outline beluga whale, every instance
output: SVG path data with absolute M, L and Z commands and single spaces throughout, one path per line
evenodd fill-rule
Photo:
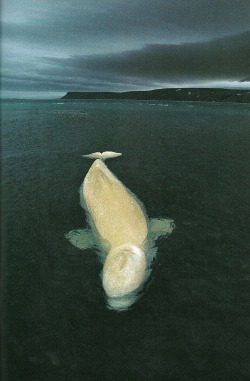
M 96 250 L 103 265 L 101 276 L 103 288 L 107 297 L 107 305 L 110 309 L 121 311 L 128 309 L 139 298 L 144 285 L 151 273 L 152 262 L 156 255 L 155 243 L 158 238 L 168 236 L 175 227 L 173 220 L 168 218 L 149 218 L 142 203 L 108 168 L 105 163 L 107 159 L 119 157 L 123 154 L 110 151 L 101 152 L 97 152 L 82 156 L 89 159 L 95 159 L 86 175 L 80 189 L 80 203 L 87 215 L 88 229 L 75 229 L 66 234 L 66 238 L 77 248 L 84 250 L 92 247 Z

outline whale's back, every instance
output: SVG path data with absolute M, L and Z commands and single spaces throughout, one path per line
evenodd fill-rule
M 102 161 L 98 159 L 92 165 L 84 180 L 82 189 L 83 195 L 87 209 L 91 216 L 98 232 L 103 239 L 108 242 L 112 248 L 129 243 L 138 246 L 140 246 L 146 238 L 148 229 L 147 224 L 146 217 L 139 203 L 136 199 L 126 188 L 111 172 Z

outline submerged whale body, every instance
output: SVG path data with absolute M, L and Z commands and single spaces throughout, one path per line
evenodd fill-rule
M 138 292 L 150 274 L 150 266 L 156 251 L 152 244 L 157 238 L 171 233 L 174 227 L 173 221 L 168 219 L 155 219 L 149 220 L 142 204 L 116 177 L 105 165 L 104 160 L 122 155 L 118 153 L 108 151 L 103 153 L 97 152 L 83 157 L 96 159 L 90 168 L 83 182 L 80 192 L 81 203 L 88 214 L 91 230 L 74 230 L 67 234 L 67 238 L 77 247 L 83 249 L 92 246 L 97 243 L 103 255 L 102 285 L 108 298 L 109 307 L 119 310 L 127 309 L 137 298 Z

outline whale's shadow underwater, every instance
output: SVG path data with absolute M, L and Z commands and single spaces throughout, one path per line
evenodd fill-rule
M 133 193 L 124 186 L 105 165 L 104 160 L 122 155 L 120 153 L 110 152 L 96 153 L 83 156 L 95 160 L 88 172 L 80 188 L 80 203 L 86 212 L 89 229 L 74 229 L 65 236 L 73 245 L 82 250 L 94 248 L 103 264 L 101 275 L 103 287 L 107 296 L 107 304 L 109 308 L 119 311 L 127 310 L 138 298 L 144 286 L 150 275 L 152 262 L 156 255 L 157 249 L 154 244 L 159 238 L 168 236 L 173 230 L 175 226 L 172 219 L 154 218 L 149 219 L 144 206 Z

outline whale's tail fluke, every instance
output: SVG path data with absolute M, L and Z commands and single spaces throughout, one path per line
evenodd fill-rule
M 94 159 L 106 160 L 106 159 L 118 157 L 122 155 L 122 153 L 118 153 L 111 151 L 106 151 L 102 153 L 101 152 L 97 152 L 86 155 L 81 155 L 85 158 Z

